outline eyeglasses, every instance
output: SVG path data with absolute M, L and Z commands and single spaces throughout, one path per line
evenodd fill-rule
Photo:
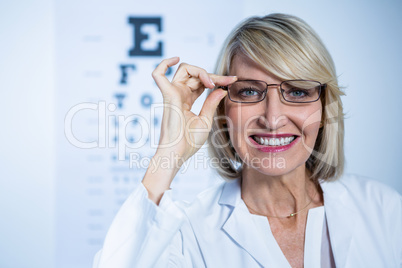
M 308 103 L 318 101 L 322 91 L 326 88 L 326 84 L 322 84 L 318 81 L 306 80 L 288 80 L 278 84 L 267 84 L 266 82 L 257 80 L 238 80 L 228 86 L 222 86 L 221 88 L 228 91 L 229 99 L 234 102 L 241 103 L 255 103 L 263 101 L 265 99 L 269 86 L 279 86 L 282 97 L 286 102 L 297 103 Z

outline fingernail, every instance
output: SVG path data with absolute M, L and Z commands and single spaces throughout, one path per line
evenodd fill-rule
M 211 78 L 210 79 L 211 84 L 215 87 L 215 85 Z

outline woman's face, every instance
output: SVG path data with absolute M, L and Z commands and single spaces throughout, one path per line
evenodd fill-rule
M 253 168 L 266 175 L 277 176 L 288 174 L 295 171 L 302 171 L 313 149 L 318 134 L 322 112 L 322 105 L 321 100 L 312 103 L 300 104 L 286 103 L 281 97 L 278 86 L 270 86 L 264 100 L 258 103 L 245 104 L 232 102 L 227 96 L 225 100 L 225 111 L 228 118 L 228 124 L 231 143 L 238 154 L 245 164 L 244 168 Z M 238 79 L 261 80 L 269 84 L 278 84 L 282 82 L 268 73 L 244 55 L 240 54 L 234 57 L 230 71 L 230 75 L 236 75 Z

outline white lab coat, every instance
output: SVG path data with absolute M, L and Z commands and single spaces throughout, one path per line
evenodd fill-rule
M 232 182 L 223 182 L 201 193 L 193 203 L 173 202 L 170 196 L 170 191 L 165 192 L 159 207 L 147 198 L 147 192 L 141 183 L 124 204 L 116 216 L 107 234 L 103 248 L 95 257 L 93 268 L 176 267 L 278 267 L 268 249 L 241 197 L 239 179 Z M 367 267 L 380 268 L 402 267 L 402 198 L 397 192 L 377 182 L 349 175 L 333 182 L 320 183 L 324 193 L 324 206 L 330 240 L 336 267 Z

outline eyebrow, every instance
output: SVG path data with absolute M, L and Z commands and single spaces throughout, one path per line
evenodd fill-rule
M 256 80 L 258 79 L 254 79 L 242 77 L 237 76 L 238 80 Z

